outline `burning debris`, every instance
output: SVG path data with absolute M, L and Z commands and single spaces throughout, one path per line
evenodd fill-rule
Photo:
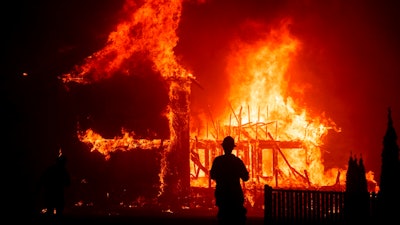
M 117 26 L 115 31 L 111 33 L 106 46 L 86 59 L 82 65 L 76 66 L 72 72 L 59 76 L 64 83 L 75 82 L 87 85 L 96 81 L 109 78 L 118 72 L 130 75 L 132 69 L 128 63 L 139 55 L 147 57 L 153 64 L 153 69 L 163 77 L 169 86 L 169 102 L 166 115 L 169 121 L 170 136 L 168 140 L 137 139 L 133 133 L 123 131 L 121 136 L 111 139 L 107 139 L 89 129 L 85 131 L 78 131 L 79 139 L 90 146 L 91 151 L 98 151 L 108 158 L 113 151 L 130 151 L 136 149 L 158 150 L 162 156 L 160 162 L 160 198 L 178 205 L 170 207 L 178 207 L 186 204 L 192 187 L 212 187 L 208 172 L 213 158 L 222 153 L 221 138 L 227 135 L 235 137 L 237 145 L 235 154 L 243 159 L 251 174 L 250 188 L 262 190 L 264 184 L 279 188 L 319 189 L 329 187 L 342 190 L 345 184 L 344 169 L 334 168 L 328 170 L 324 167 L 322 146 L 324 138 L 330 130 L 340 132 L 335 123 L 324 115 L 310 115 L 306 109 L 301 109 L 288 94 L 287 69 L 301 47 L 301 42 L 289 33 L 290 20 L 285 20 L 275 28 L 259 32 L 258 39 L 250 42 L 239 38 L 235 40 L 230 53 L 227 57 L 227 71 L 230 76 L 230 90 L 226 105 L 222 106 L 218 114 L 194 114 L 190 108 L 191 83 L 197 80 L 187 69 L 180 65 L 174 52 L 179 38 L 176 33 L 180 20 L 182 8 L 182 0 L 169 1 L 149 0 L 138 6 L 131 0 L 127 0 L 124 8 L 127 18 Z M 198 118 L 195 124 L 191 118 Z M 253 199 L 249 194 L 248 199 Z

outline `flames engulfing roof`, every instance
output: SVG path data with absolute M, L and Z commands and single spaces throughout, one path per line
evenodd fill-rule
M 178 60 L 175 51 L 179 38 L 177 32 L 180 22 L 183 4 L 180 0 L 169 1 L 149 0 L 139 6 L 128 0 L 123 8 L 128 15 L 109 36 L 107 45 L 86 59 L 84 63 L 75 67 L 70 73 L 63 74 L 60 78 L 64 83 L 75 82 L 87 84 L 101 80 L 108 79 L 118 73 L 132 75 L 130 63 L 139 56 L 145 56 L 152 64 L 152 68 L 164 78 L 169 87 L 169 101 L 165 115 L 169 122 L 170 135 L 164 157 L 160 179 L 166 182 L 170 178 L 166 187 L 172 186 L 182 190 L 187 189 L 191 155 L 198 156 L 200 149 L 196 142 L 195 147 L 189 145 L 190 140 L 217 140 L 227 135 L 231 135 L 237 139 L 237 143 L 244 143 L 237 153 L 253 171 L 253 180 L 262 183 L 274 183 L 278 186 L 277 178 L 282 179 L 285 186 L 326 186 L 344 179 L 338 177 L 343 168 L 333 168 L 327 171 L 323 164 L 321 147 L 329 130 L 340 132 L 335 123 L 324 114 L 320 115 L 312 114 L 305 108 L 301 108 L 289 94 L 288 69 L 301 47 L 301 41 L 290 32 L 291 20 L 286 18 L 271 26 L 264 26 L 252 21 L 243 24 L 247 31 L 253 31 L 257 33 L 250 41 L 239 36 L 232 39 L 232 44 L 226 58 L 227 83 L 228 95 L 225 104 L 220 106 L 217 115 L 205 109 L 200 113 L 193 113 L 190 109 L 191 82 L 197 79 Z M 82 141 L 92 144 L 93 148 L 106 155 L 117 149 L 133 149 L 136 141 L 126 131 L 122 137 L 107 140 L 98 135 L 94 137 L 90 129 L 81 136 Z M 219 151 L 213 147 L 203 147 L 205 156 L 191 162 L 203 168 L 205 175 L 210 156 L 215 156 Z M 302 143 L 293 148 L 281 149 L 289 143 Z M 268 160 L 271 171 L 264 171 Z M 183 162 L 176 157 L 177 152 L 183 156 Z M 195 118 L 196 124 L 190 118 Z M 169 192 L 177 191 L 172 188 Z M 270 142 L 271 146 L 264 145 Z

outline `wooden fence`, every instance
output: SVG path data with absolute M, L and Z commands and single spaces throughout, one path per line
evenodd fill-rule
M 291 190 L 275 189 L 265 184 L 264 191 L 264 223 L 267 224 L 340 224 L 346 224 L 345 211 L 345 201 L 346 193 L 338 191 L 303 190 Z M 369 208 L 371 210 L 365 217 L 370 217 L 374 214 L 375 198 L 374 196 L 369 199 Z

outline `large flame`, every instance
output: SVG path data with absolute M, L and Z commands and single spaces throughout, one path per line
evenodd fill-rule
M 214 131 L 194 129 L 197 134 L 189 134 L 193 140 L 208 139 L 210 131 L 217 146 L 211 154 L 206 154 L 204 149 L 192 147 L 192 151 L 200 164 L 209 165 L 206 158 L 221 153 L 219 142 L 225 135 L 233 135 L 238 143 L 248 143 L 244 147 L 249 154 L 245 155 L 239 148 L 235 153 L 240 157 L 262 157 L 261 178 L 265 177 L 280 176 L 280 187 L 307 186 L 313 185 L 318 187 L 340 183 L 345 184 L 344 168 L 335 168 L 328 170 L 324 168 L 321 146 L 330 128 L 338 131 L 334 122 L 322 115 L 309 115 L 307 109 L 299 108 L 291 97 L 286 94 L 289 87 L 287 80 L 288 76 L 287 72 L 291 62 L 301 48 L 301 42 L 290 34 L 288 27 L 290 20 L 285 20 L 276 28 L 264 31 L 257 40 L 247 42 L 239 39 L 235 41 L 228 57 L 227 71 L 231 88 L 225 112 L 215 116 L 213 122 Z M 117 72 L 129 75 L 134 73 L 129 64 L 136 55 L 146 56 L 154 65 L 154 70 L 171 83 L 169 96 L 172 103 L 179 91 L 190 94 L 190 81 L 195 79 L 191 73 L 180 65 L 175 56 L 174 49 L 179 39 L 176 33 L 180 20 L 182 8 L 182 0 L 146 0 L 139 6 L 132 0 L 127 0 L 123 10 L 128 16 L 109 36 L 107 44 L 104 48 L 88 57 L 82 65 L 76 66 L 72 72 L 62 75 L 61 79 L 65 82 L 88 83 L 113 76 Z M 171 136 L 169 141 L 135 139 L 134 135 L 123 130 L 121 135 L 111 139 L 106 139 L 91 130 L 79 131 L 80 140 L 91 145 L 93 150 L 97 150 L 109 158 L 110 152 L 117 150 L 129 150 L 137 148 L 164 148 L 167 154 L 176 140 L 177 132 L 170 121 Z M 248 150 L 257 148 L 261 140 L 269 141 L 276 144 L 273 151 L 278 151 L 277 165 L 271 165 L 274 159 L 271 149 L 263 148 L 261 156 L 257 156 Z M 209 186 L 209 180 L 192 179 L 191 186 Z M 278 142 L 302 143 L 295 147 L 280 147 Z M 269 178 L 260 181 L 264 184 L 276 185 L 276 181 Z M 164 177 L 166 164 L 162 158 L 161 184 Z M 171 121 L 176 113 L 170 107 L 167 116 Z M 191 161 L 191 174 L 198 174 L 196 165 Z M 203 171 L 198 178 L 206 177 L 208 166 L 204 166 Z M 259 167 L 253 163 L 247 168 Z M 209 119 L 205 119 L 203 123 L 209 123 Z M 253 181 L 260 178 L 253 176 Z
M 294 168 L 314 185 L 321 186 L 335 184 L 337 176 L 330 171 L 325 172 L 320 146 L 323 144 L 323 140 L 329 129 L 336 129 L 335 123 L 324 116 L 309 116 L 306 109 L 299 109 L 292 98 L 286 95 L 286 89 L 290 88 L 287 81 L 288 76 L 287 71 L 291 61 L 295 57 L 301 46 L 301 42 L 291 35 L 288 28 L 291 20 L 283 20 L 279 26 L 265 33 L 256 41 L 247 42 L 240 40 L 235 41 L 228 59 L 227 71 L 230 76 L 231 89 L 229 96 L 229 106 L 224 114 L 219 116 L 220 120 L 231 127 L 238 127 L 242 129 L 233 133 L 222 133 L 235 135 L 242 141 L 253 139 L 272 139 L 276 141 L 301 141 L 303 150 L 289 149 L 281 150 L 282 156 L 286 158 L 279 161 L 280 172 L 288 178 Z M 289 179 L 285 181 L 288 186 L 296 185 L 294 180 Z M 268 166 L 271 162 L 266 161 L 264 166 Z M 299 182 L 305 182 L 301 178 Z M 253 125 L 252 129 L 247 128 Z
M 89 83 L 95 81 L 108 78 L 117 73 L 124 73 L 130 76 L 132 67 L 131 63 L 135 56 L 147 57 L 153 64 L 154 70 L 160 73 L 170 84 L 169 96 L 171 105 L 174 102 L 180 102 L 183 106 L 189 106 L 188 99 L 184 97 L 190 95 L 190 80 L 195 78 L 177 62 L 176 57 L 173 50 L 177 43 L 178 39 L 176 32 L 180 22 L 182 7 L 182 0 L 176 0 L 169 1 L 161 0 L 153 0 L 145 1 L 140 5 L 136 5 L 134 0 L 127 0 L 123 8 L 127 18 L 117 26 L 116 30 L 109 35 L 107 45 L 99 51 L 88 57 L 82 65 L 76 66 L 72 72 L 62 75 L 61 79 L 65 82 Z M 170 143 L 164 151 L 161 161 L 160 181 L 162 194 L 165 185 L 164 178 L 170 174 L 175 172 L 168 172 L 169 167 L 167 158 L 171 153 L 171 149 L 179 145 L 175 124 L 174 120 L 183 120 L 175 115 L 180 115 L 179 108 L 175 108 L 170 106 L 166 115 L 169 119 L 170 135 Z M 79 134 L 83 141 L 88 141 L 101 152 L 108 157 L 110 152 L 116 149 L 121 149 L 120 144 L 131 146 L 136 144 L 127 144 L 132 138 L 124 134 L 125 141 L 107 140 L 89 130 L 83 134 Z M 181 97 L 178 101 L 177 93 L 180 93 Z M 183 182 L 178 179 L 178 183 Z M 129 147 L 123 149 L 132 149 Z M 174 168 L 175 171 L 180 171 Z
M 91 82 L 111 77 L 117 72 L 125 72 L 128 76 L 131 72 L 131 58 L 136 54 L 143 56 L 147 56 L 154 64 L 155 70 L 161 73 L 164 78 L 177 77 L 181 77 L 185 78 L 193 76 L 177 62 L 173 49 L 176 45 L 179 39 L 175 32 L 179 25 L 182 8 L 182 0 L 176 0 L 167 1 L 163 0 L 149 0 L 138 6 L 134 0 L 126 0 L 123 10 L 127 17 L 123 22 L 119 23 L 114 32 L 110 33 L 107 44 L 105 47 L 87 58 L 83 64 L 75 67 L 72 72 L 62 75 L 61 78 L 64 82 L 68 82 L 72 81 L 82 83 Z

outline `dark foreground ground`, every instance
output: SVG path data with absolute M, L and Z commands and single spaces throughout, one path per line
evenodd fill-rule
M 188 225 L 217 225 L 215 214 L 215 211 L 200 212 L 198 211 L 189 210 L 182 212 L 173 212 L 165 211 L 165 212 L 150 210 L 129 210 L 129 213 L 111 213 L 108 215 L 103 214 L 96 215 L 91 213 L 87 214 L 83 213 L 67 213 L 61 218 L 48 218 L 43 215 L 39 215 L 35 216 L 31 219 L 30 224 L 39 225 L 55 224 L 56 225 L 78 225 L 82 224 L 87 225 L 146 225 Z M 249 214 L 246 225 L 262 225 L 264 222 L 264 218 L 258 215 Z
M 133 225 L 146 225 L 144 224 L 153 225 L 213 225 L 217 225 L 217 222 L 214 217 L 195 217 L 178 217 L 170 216 L 172 217 L 144 216 L 67 216 L 61 220 L 51 220 L 43 218 L 39 218 L 33 221 L 32 220 L 32 224 L 44 225 L 48 224 L 71 225 L 83 224 L 92 225 Z M 246 225 L 263 225 L 263 218 L 249 217 Z

